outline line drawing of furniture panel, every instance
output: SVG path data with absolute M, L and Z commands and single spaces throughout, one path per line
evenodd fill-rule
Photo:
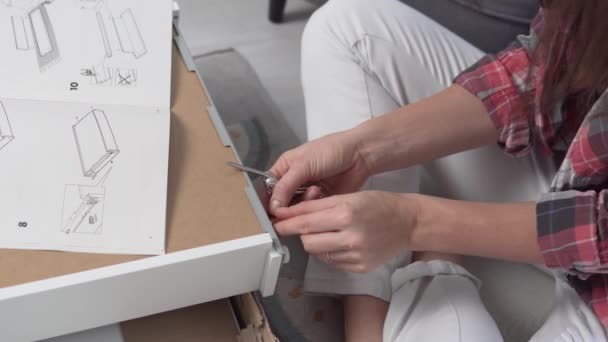
M 103 40 L 104 48 L 106 53 L 106 57 L 112 57 L 112 50 L 111 45 L 109 39 L 108 32 L 106 27 L 105 20 L 101 12 L 97 11 L 96 16 L 101 36 L 102 42 Z
M 40 70 L 43 72 L 47 70 L 60 61 L 60 55 L 53 27 L 46 8 L 46 2 L 42 2 L 28 13 L 28 17 L 32 33 L 34 45 Z
M 103 225 L 103 216 L 105 196 L 105 188 L 98 186 L 91 186 L 70 184 L 65 186 L 61 230 L 65 234 L 77 233 L 96 234 L 101 234 Z
M 121 50 L 125 53 L 131 53 L 135 58 L 139 58 L 147 53 L 147 49 L 138 25 L 136 21 L 132 9 L 127 9 L 118 17 L 113 17 L 112 19 L 118 38 Z
M 136 68 L 107 67 L 102 64 L 101 65 L 88 68 L 81 69 L 80 75 L 90 78 L 90 84 L 95 85 L 99 85 L 123 87 L 136 87 L 138 82 L 138 73 Z
M 112 84 L 113 78 L 113 70 L 104 66 L 99 66 L 101 67 L 92 67 L 94 79 L 97 85 L 98 84 Z
M 108 121 L 104 111 L 94 109 L 81 118 L 73 127 L 73 130 L 84 177 L 94 177 L 118 155 L 119 151 L 112 129 Z
M 27 34 L 26 29 L 24 18 L 22 17 L 11 16 L 11 22 L 14 36 L 15 46 L 17 50 L 29 50 L 30 48 Z
M 3 103 L 0 100 L 0 151 L 9 143 L 15 138 L 13 133 L 9 119 Z

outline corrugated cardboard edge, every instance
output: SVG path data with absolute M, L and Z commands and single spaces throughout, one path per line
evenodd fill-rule
M 272 332 L 267 319 L 259 302 L 256 298 L 253 293 L 248 293 L 231 298 L 231 302 L 235 311 L 240 319 L 241 331 L 237 337 L 237 341 L 242 342 L 279 342 L 279 340 Z

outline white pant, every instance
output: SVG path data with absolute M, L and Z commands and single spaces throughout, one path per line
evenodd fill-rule
M 312 139 L 334 132 L 349 129 L 368 119 L 429 96 L 447 87 L 458 73 L 479 59 L 484 53 L 416 11 L 394 0 L 332 0 L 313 15 L 304 33 L 302 44 L 302 78 L 306 103 L 308 138 Z M 313 258 L 309 260 L 304 289 L 310 292 L 340 294 L 368 294 L 391 302 L 383 336 L 388 341 L 501 341 L 502 337 L 479 297 L 479 281 L 462 267 L 443 261 L 410 263 L 410 254 L 404 254 L 365 276 L 338 271 Z M 392 172 L 372 177 L 365 187 L 371 189 L 409 192 L 421 190 L 426 193 L 469 200 L 502 201 L 529 200 L 546 190 L 553 171 L 551 162 L 534 154 L 527 158 L 513 159 L 499 152 L 497 147 L 492 146 L 447 157 L 420 168 Z M 556 282 L 554 307 L 542 328 L 533 336 L 532 341 L 604 341 L 604 331 L 593 313 L 564 281 L 558 278 Z

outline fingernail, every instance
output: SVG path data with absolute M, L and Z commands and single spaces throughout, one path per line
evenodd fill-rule
M 270 204 L 270 210 L 273 211 L 279 208 L 280 208 L 281 204 L 279 200 L 273 199 Z

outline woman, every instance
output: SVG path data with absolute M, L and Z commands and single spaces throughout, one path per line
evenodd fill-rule
M 275 228 L 282 235 L 300 235 L 306 250 L 317 258 L 309 265 L 310 291 L 349 295 L 345 299 L 347 340 L 424 341 L 498 341 L 503 339 L 478 296 L 478 281 L 461 266 L 459 255 L 472 255 L 538 264 L 562 271 L 556 280 L 555 307 L 540 330 L 532 337 L 532 341 L 603 341 L 608 320 L 608 277 L 604 275 L 608 261 L 606 235 L 608 167 L 608 95 L 604 94 L 608 83 L 608 20 L 608 1 L 545 0 L 529 34 L 495 56 L 486 56 L 467 71 L 461 71 L 483 56 L 478 50 L 413 10 L 393 0 L 332 0 L 312 17 L 303 37 L 303 82 L 307 108 L 309 138 L 319 138 L 284 154 L 270 170 L 280 178 L 270 203 L 271 211 L 278 219 Z M 504 178 L 494 178 L 494 183 L 509 183 L 525 192 L 537 188 L 539 200 L 514 203 L 489 203 L 444 199 L 421 194 L 358 190 L 362 187 L 403 192 L 400 184 L 419 182 L 413 166 L 496 142 L 505 151 L 530 162 L 511 161 L 513 169 L 502 170 L 485 160 L 483 176 L 502 172 Z M 467 167 L 489 153 L 476 151 L 461 156 L 455 185 L 467 177 Z M 288 207 L 295 189 L 308 181 L 320 182 L 304 196 L 307 201 Z M 494 154 L 491 158 L 505 168 L 504 160 Z M 548 157 L 537 156 L 539 149 Z M 410 263 L 409 250 L 415 252 Z

